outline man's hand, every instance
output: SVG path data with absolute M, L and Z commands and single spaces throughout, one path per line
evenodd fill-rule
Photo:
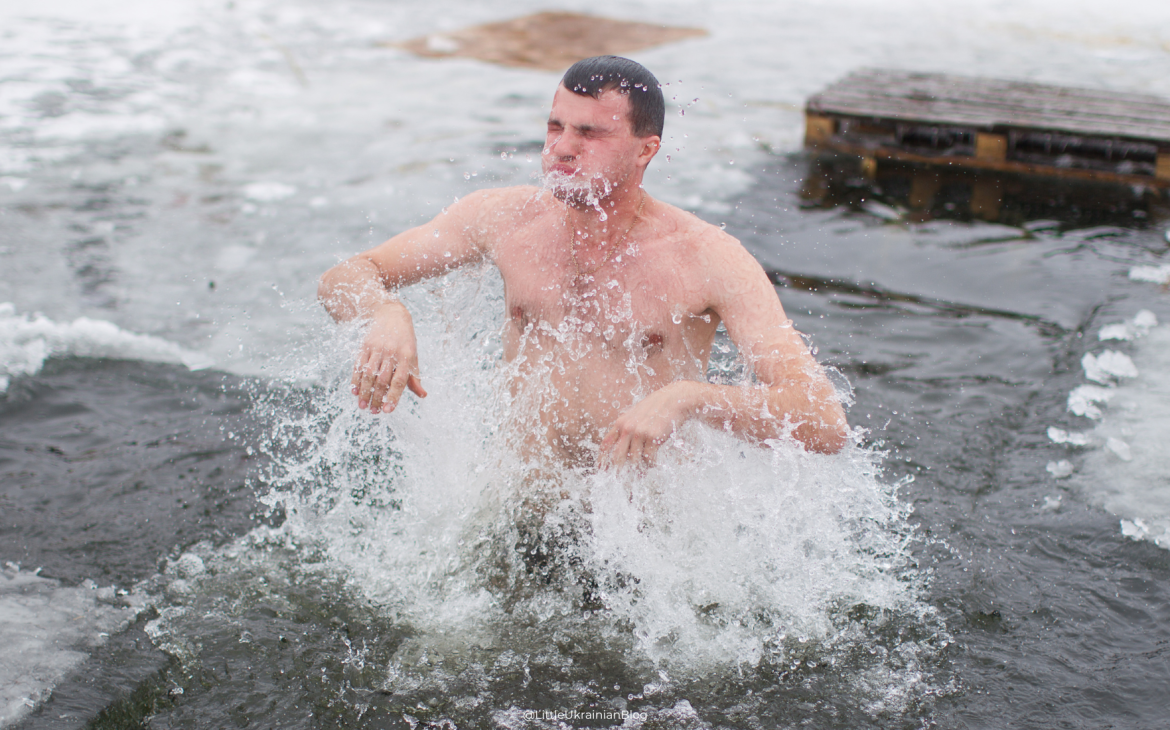
M 359 409 L 369 408 L 371 413 L 392 412 L 407 387 L 422 399 L 427 395 L 418 376 L 417 346 L 411 317 L 405 307 L 396 301 L 382 305 L 375 311 L 372 325 L 364 340 L 355 364 L 352 380 L 352 393 L 357 396 Z
M 693 412 L 692 400 L 694 383 L 687 381 L 676 381 L 652 393 L 620 416 L 606 434 L 600 445 L 599 465 L 605 468 L 630 464 L 640 467 L 651 466 L 654 462 L 659 448 Z

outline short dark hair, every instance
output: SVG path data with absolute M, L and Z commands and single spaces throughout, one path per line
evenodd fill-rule
M 643 137 L 654 135 L 661 137 L 664 128 L 665 106 L 660 84 L 654 75 L 641 64 L 625 58 L 610 55 L 588 58 L 576 63 L 567 70 L 561 82 L 566 89 L 574 93 L 599 98 L 604 91 L 615 90 L 627 96 L 630 108 L 630 115 L 633 132 L 636 136 Z

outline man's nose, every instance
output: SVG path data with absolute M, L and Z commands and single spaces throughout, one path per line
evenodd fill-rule
M 560 157 L 571 158 L 576 156 L 577 152 L 577 147 L 572 140 L 572 136 L 567 130 L 557 135 L 550 143 L 548 148 L 550 154 L 556 157 Z

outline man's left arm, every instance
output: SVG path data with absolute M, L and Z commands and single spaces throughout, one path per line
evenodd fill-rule
M 705 269 L 720 272 L 710 286 L 711 309 L 720 317 L 757 382 L 733 386 L 694 381 L 677 381 L 657 390 L 618 418 L 602 442 L 602 461 L 614 464 L 652 462 L 660 445 L 685 421 L 694 418 L 754 441 L 772 439 L 789 433 L 813 452 L 834 453 L 840 450 L 848 440 L 848 427 L 838 394 L 782 307 L 773 285 L 755 259 L 733 238 L 721 234 L 711 248 L 718 265 Z

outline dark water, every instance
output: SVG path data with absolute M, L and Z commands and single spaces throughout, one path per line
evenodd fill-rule
M 1122 536 L 1116 519 L 1085 495 L 1065 489 L 1060 509 L 1043 509 L 1046 497 L 1061 492 L 1044 465 L 1064 452 L 1046 437 L 1047 427 L 1079 428 L 1066 408 L 1067 393 L 1085 380 L 1079 364 L 1101 326 L 1147 308 L 1170 320 L 1164 291 L 1127 281 L 1128 266 L 1155 262 L 1165 251 L 1157 209 L 1139 201 L 1092 213 L 1049 204 L 1042 215 L 1064 221 L 1021 238 L 1021 230 L 955 219 L 887 222 L 860 209 L 876 198 L 898 205 L 896 184 L 881 192 L 854 187 L 836 207 L 817 207 L 801 197 L 809 162 L 778 158 L 725 222 L 771 272 L 789 314 L 855 389 L 850 418 L 886 454 L 884 481 L 913 476 L 898 493 L 913 508 L 915 573 L 926 577 L 926 597 L 954 642 L 936 641 L 931 655 L 915 664 L 922 677 L 897 676 L 909 700 L 883 709 L 855 687 L 861 678 L 899 665 L 895 654 L 930 625 L 906 617 L 867 615 L 864 605 L 839 618 L 860 633 L 846 648 L 810 652 L 802 666 L 770 666 L 679 681 L 648 692 L 659 676 L 617 633 L 542 632 L 540 626 L 514 626 L 515 662 L 499 647 L 484 652 L 485 672 L 439 656 L 420 682 L 386 683 L 390 658 L 410 650 L 411 632 L 329 572 L 327 559 L 254 532 L 252 549 L 221 552 L 199 576 L 199 595 L 178 600 L 175 583 L 150 578 L 193 545 L 224 546 L 265 522 L 280 522 L 257 503 L 263 448 L 270 424 L 251 406 L 265 391 L 261 384 L 164 365 L 76 359 L 54 360 L 35 376 L 17 379 L 0 402 L 0 474 L 3 480 L 0 556 L 71 584 L 87 578 L 124 587 L 145 580 L 161 597 L 150 612 L 98 649 L 20 727 L 557 727 L 556 723 L 509 714 L 509 708 L 585 709 L 623 705 L 648 714 L 644 728 L 734 727 L 1161 728 L 1170 714 L 1170 552 Z M 178 603 L 187 604 L 184 645 L 146 633 L 147 625 Z M 620 720 L 568 720 L 575 727 L 620 725 Z

